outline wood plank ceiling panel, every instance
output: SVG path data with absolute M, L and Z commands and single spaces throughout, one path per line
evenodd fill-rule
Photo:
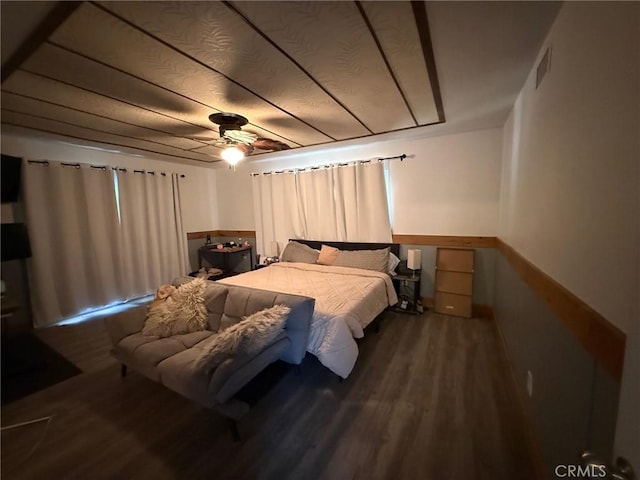
M 86 89 L 178 119 L 190 124 L 191 128 L 184 131 L 183 135 L 217 135 L 217 127 L 208 120 L 207 116 L 212 112 L 211 108 L 204 106 L 132 76 L 51 44 L 44 44 L 22 65 L 22 69 L 51 77 L 82 88 Z
M 312 76 L 345 105 L 373 131 L 379 133 L 416 126 L 411 114 L 404 101 L 356 4 L 352 2 L 238 2 L 233 5 L 250 19 L 255 25 L 307 70 Z
M 87 56 L 108 64 L 185 96 L 225 111 L 250 111 L 251 123 L 272 131 L 276 129 L 266 127 L 275 125 L 280 136 L 301 145 L 308 145 L 330 141 L 329 137 L 293 118 L 212 70 L 175 50 L 92 4 L 84 4 L 50 37 L 54 43 L 77 50 Z
M 203 145 L 199 147 L 196 147 L 190 150 L 191 151 L 202 154 L 206 154 L 207 155 L 212 156 L 218 159 L 221 159 L 220 154 L 221 148 L 213 145 Z
M 164 146 L 138 139 L 133 140 L 129 138 L 99 131 L 75 125 L 71 125 L 25 113 L 2 110 L 2 120 L 4 124 L 30 129 L 77 139 L 122 147 L 129 147 L 148 152 L 166 155 L 181 159 L 189 159 L 207 163 L 218 161 L 210 156 Z
M 375 32 L 384 52 L 414 115 L 420 125 L 430 124 L 440 122 L 421 45 L 419 35 L 410 2 L 362 2 L 361 4 Z
M 166 42 L 203 62 L 236 81 L 328 135 L 336 139 L 343 139 L 363 136 L 370 133 L 357 119 L 326 93 L 293 62 L 266 40 L 232 9 L 223 3 L 213 2 L 121 2 L 115 3 L 101 2 L 110 10 L 120 15 Z M 243 110 L 240 114 L 247 115 Z
M 69 108 L 63 105 L 59 105 L 6 92 L 2 93 L 2 108 L 18 112 L 37 115 L 40 117 L 63 123 L 71 124 L 92 129 L 106 133 L 115 134 L 127 137 L 133 140 L 138 139 L 180 149 L 182 151 L 204 146 L 206 144 L 178 137 L 173 137 L 165 133 L 121 122 L 104 117 Z
M 432 56 L 426 12 L 422 3 L 341 1 L 323 2 L 105 2 L 83 3 L 3 81 L 3 122 L 56 135 L 95 141 L 206 162 L 219 159 L 218 127 L 207 119 L 211 113 L 234 112 L 246 116 L 250 123 L 242 129 L 286 144 L 293 148 L 353 138 L 445 121 Z
M 180 121 L 118 100 L 89 92 L 77 87 L 65 84 L 59 81 L 24 71 L 17 71 L 3 84 L 3 91 L 43 100 L 108 118 L 127 122 L 132 125 L 139 126 L 147 125 L 152 128 L 166 132 L 173 136 L 176 125 L 181 125 Z M 198 146 L 203 142 L 189 141 L 192 148 Z
M 220 111 L 212 107 L 198 102 L 116 69 L 54 44 L 48 43 L 41 46 L 35 54 L 22 65 L 24 70 L 44 75 L 150 110 L 179 120 L 171 130 L 172 134 L 188 137 L 201 136 L 213 139 L 218 138 L 218 126 L 208 120 L 208 115 Z M 280 137 L 275 137 L 271 132 L 252 126 L 253 131 L 262 137 L 277 138 L 284 142 L 288 141 Z M 153 128 L 153 124 L 142 125 Z

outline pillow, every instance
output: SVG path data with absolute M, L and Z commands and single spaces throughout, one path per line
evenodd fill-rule
M 317 263 L 323 265 L 333 265 L 339 253 L 339 249 L 337 248 L 322 244 Z
M 317 262 L 319 254 L 319 252 L 304 244 L 294 241 L 290 241 L 287 245 L 282 253 L 280 260 L 284 262 L 288 262 L 309 263 L 313 264 Z
M 388 273 L 389 261 L 389 254 L 390 250 L 388 246 L 386 249 L 370 250 L 358 250 L 350 251 L 340 250 L 337 255 L 337 257 L 333 264 L 335 266 L 340 266 L 370 270 Z
M 269 345 L 283 330 L 286 323 L 286 319 L 291 309 L 284 305 L 276 305 L 245 317 L 239 322 L 199 343 L 196 348 L 201 349 L 201 353 L 196 357 L 195 368 L 203 369 L 208 373 L 219 365 L 230 356 L 241 355 L 253 356 Z
M 395 270 L 400 263 L 401 261 L 394 253 L 390 252 L 389 253 L 388 273 L 392 276 L 396 275 L 396 274 Z
M 156 300 L 151 304 L 141 334 L 158 336 L 162 338 L 178 334 L 188 333 L 205 330 L 207 323 L 207 312 L 204 302 L 204 294 L 206 286 L 204 279 L 197 278 L 192 281 L 183 284 L 172 290 L 170 294 L 163 299 L 161 298 L 166 292 L 166 286 L 162 286 L 156 294 Z
M 204 303 L 207 313 L 207 329 L 216 332 L 220 329 L 221 321 L 228 292 L 228 287 L 223 284 L 213 281 L 209 281 L 204 277 L 205 288 L 203 293 Z M 183 284 L 193 281 L 194 277 L 188 276 L 182 276 L 174 279 L 172 283 L 173 287 L 178 287 Z

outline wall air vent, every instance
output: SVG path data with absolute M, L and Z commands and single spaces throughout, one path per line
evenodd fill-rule
M 548 47 L 545 52 L 541 60 L 538 65 L 536 72 L 536 90 L 538 88 L 548 73 L 550 69 L 551 53 L 551 49 L 552 48 Z

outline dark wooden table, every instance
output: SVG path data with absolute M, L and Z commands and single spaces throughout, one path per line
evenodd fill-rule
M 221 268 L 225 274 L 229 273 L 229 259 L 235 255 L 242 255 L 248 251 L 250 260 L 250 266 L 249 270 L 253 270 L 254 266 L 252 246 L 242 246 L 218 248 L 216 246 L 204 245 L 198 249 L 198 269 L 202 268 L 203 259 L 213 267 Z

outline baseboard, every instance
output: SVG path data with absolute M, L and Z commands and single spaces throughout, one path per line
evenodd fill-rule
M 472 317 L 476 318 L 480 318 L 493 319 L 494 315 L 493 307 L 489 305 L 481 304 L 475 304 L 475 302 L 472 306 Z M 423 297 L 422 302 L 424 306 L 432 310 L 434 306 L 434 298 L 430 297 Z

